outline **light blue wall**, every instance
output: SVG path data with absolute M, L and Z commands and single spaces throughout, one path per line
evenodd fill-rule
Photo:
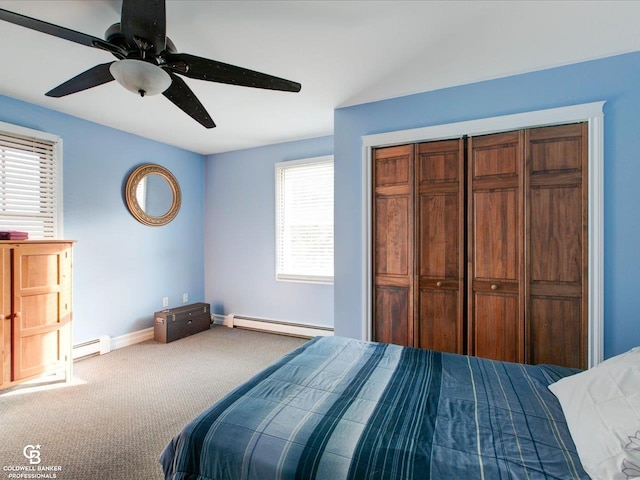
M 573 65 L 336 110 L 334 118 L 335 198 L 335 334 L 360 338 L 362 310 L 361 272 L 363 267 L 362 230 L 362 193 L 363 177 L 361 136 L 365 135 L 605 100 L 605 123 L 604 142 L 605 164 L 605 197 L 604 201 L 605 227 L 604 275 L 605 321 L 605 356 L 609 357 L 640 344 L 640 211 L 640 52 Z
M 274 163 L 333 154 L 333 136 L 312 139 L 285 143 L 209 156 L 206 162 L 205 236 L 206 252 L 205 296 L 215 313 L 234 314 L 333 327 L 333 286 L 275 281 L 275 176 Z
M 636 301 L 640 287 L 640 153 L 640 52 L 595 61 L 336 110 L 333 136 L 203 157 L 199 155 L 68 116 L 0 95 L 0 121 L 61 135 L 64 142 L 64 195 L 65 237 L 78 240 L 75 252 L 74 340 L 75 344 L 102 334 L 116 336 L 152 326 L 152 312 L 161 308 L 161 297 L 169 296 L 171 306 L 180 306 L 182 293 L 189 293 L 190 301 L 209 301 L 217 313 L 235 313 L 323 325 L 335 325 L 336 334 L 357 337 L 361 335 L 362 297 L 362 135 L 406 129 L 605 100 L 605 355 L 609 357 L 640 343 L 640 302 Z M 274 162 L 325 155 L 335 155 L 335 287 L 277 282 L 274 278 Z M 137 164 L 156 162 L 172 170 L 182 186 L 183 205 L 177 219 L 168 226 L 152 228 L 137 223 L 127 211 L 122 194 L 125 177 Z
M 162 298 L 167 296 L 171 307 L 182 305 L 182 293 L 188 293 L 190 302 L 204 301 L 204 204 L 204 160 L 203 156 L 0 95 L 0 121 L 54 134 L 63 138 L 63 188 L 64 238 L 77 240 L 74 252 L 74 344 L 103 335 L 117 336 L 153 326 L 153 312 L 162 309 Z M 182 188 L 182 207 L 176 219 L 167 226 L 149 227 L 138 223 L 128 212 L 123 194 L 126 177 L 135 167 L 144 163 L 156 163 L 166 167 L 175 175 Z

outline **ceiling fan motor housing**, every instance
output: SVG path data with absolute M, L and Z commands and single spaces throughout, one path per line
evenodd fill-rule
M 145 39 L 141 39 L 150 47 L 144 51 L 144 56 L 141 52 L 140 48 L 136 45 L 129 45 L 122 30 L 120 23 L 115 23 L 106 30 L 104 37 L 106 41 L 121 48 L 127 52 L 127 56 L 122 58 L 138 58 L 147 60 L 150 56 L 156 59 L 156 63 L 160 63 L 160 59 L 155 56 L 153 52 L 152 45 L 148 43 Z M 165 47 L 164 52 L 175 53 L 177 52 L 175 45 L 169 37 L 165 37 Z

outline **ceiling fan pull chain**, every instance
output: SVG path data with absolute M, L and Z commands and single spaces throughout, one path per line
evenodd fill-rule
M 150 43 L 146 40 L 136 35 L 135 34 L 134 39 L 134 40 L 140 51 L 142 61 L 146 59 L 146 52 L 151 49 L 153 48 L 153 44 Z

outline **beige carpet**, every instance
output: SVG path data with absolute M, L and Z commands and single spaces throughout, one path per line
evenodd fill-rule
M 56 476 L 30 478 L 55 478 L 65 480 L 142 480 L 163 478 L 158 458 L 165 445 L 187 422 L 235 387 L 285 354 L 303 344 L 303 339 L 215 326 L 211 330 L 168 344 L 160 344 L 150 341 L 117 350 L 105 355 L 77 361 L 74 367 L 74 384 L 38 391 L 23 388 L 0 392 L 0 479 L 9 478 L 9 473 L 19 473 L 27 465 L 35 469 L 31 474 L 47 473 L 37 468 L 51 467 Z M 40 453 L 40 463 L 31 466 L 23 451 L 30 444 Z

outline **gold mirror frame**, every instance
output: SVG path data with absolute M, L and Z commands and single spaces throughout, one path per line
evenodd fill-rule
M 156 164 L 145 164 L 138 167 L 130 174 L 125 187 L 125 195 L 127 206 L 133 216 L 140 222 L 149 226 L 159 226 L 166 225 L 174 219 L 180 210 L 181 202 L 181 191 L 177 180 L 171 172 L 166 168 Z M 168 183 L 171 189 L 173 198 L 171 206 L 168 212 L 160 216 L 152 216 L 146 213 L 139 204 L 136 193 L 139 182 L 147 176 L 148 175 L 155 174 L 164 178 Z

